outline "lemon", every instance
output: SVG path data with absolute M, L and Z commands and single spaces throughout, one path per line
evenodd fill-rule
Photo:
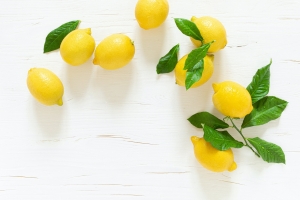
M 216 172 L 230 171 L 230 172 L 236 169 L 237 165 L 234 160 L 234 156 L 232 150 L 230 149 L 224 151 L 220 151 L 216 149 L 208 142 L 203 138 L 200 138 L 196 136 L 191 136 L 191 140 L 194 146 L 194 153 L 196 158 L 201 165 L 205 168 L 211 171 Z
M 155 28 L 160 26 L 166 19 L 168 15 L 169 11 L 169 5 L 167 0 L 138 0 L 138 1 L 135 8 L 135 16 L 140 27 L 146 30 Z
M 113 34 L 109 36 L 102 40 L 96 48 L 95 52 L 95 56 L 93 62 L 96 65 L 98 65 L 105 69 L 109 70 L 113 70 L 118 69 L 125 66 L 126 65 L 133 59 L 135 52 L 135 47 L 133 41 L 127 36 L 123 34 Z
M 214 69 L 213 60 L 214 60 L 214 56 L 212 55 L 206 55 L 204 58 L 204 69 L 202 73 L 202 77 L 195 83 L 190 87 L 193 88 L 198 87 L 202 85 L 210 79 L 213 73 Z M 187 54 L 180 59 L 176 65 L 175 69 L 175 73 L 176 83 L 181 86 L 185 86 L 186 74 L 186 70 L 184 70 L 184 68 L 185 62 L 188 56 L 188 54 Z
M 54 73 L 47 69 L 43 68 L 32 68 L 28 71 L 27 82 L 27 86 L 30 92 L 36 100 L 45 105 L 52 105 L 56 104 L 60 106 L 63 105 L 62 97 L 64 92 L 64 88 L 62 83 L 61 81 Z
M 198 18 L 194 16 L 191 19 L 192 22 L 194 22 L 199 30 L 201 35 L 203 39 L 203 44 L 205 44 L 215 40 L 215 42 L 211 44 L 211 45 L 208 51 L 210 53 L 216 52 L 224 48 L 227 44 L 227 39 L 225 27 L 223 25 L 220 21 L 212 17 L 208 16 L 206 16 Z M 191 41 L 198 47 L 202 45 L 202 42 L 198 40 L 191 38 Z
M 89 28 L 85 29 L 78 29 L 71 32 L 64 38 L 60 46 L 60 52 L 61 56 L 65 62 L 73 66 L 77 66 L 82 64 L 86 62 L 92 55 L 94 51 L 95 47 L 95 41 L 93 37 L 91 35 L 91 30 L 92 29 Z
M 246 88 L 245 88 L 239 84 L 231 81 L 225 81 L 223 82 L 218 84 L 214 83 L 213 86 L 214 92 L 215 92 L 213 96 L 213 103 L 217 110 L 223 114 L 223 115 L 228 116 L 234 118 L 242 118 L 244 117 L 251 112 L 253 108 L 252 104 L 252 100 L 250 95 Z

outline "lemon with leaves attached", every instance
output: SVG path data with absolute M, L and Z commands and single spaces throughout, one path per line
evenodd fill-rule
M 204 57 L 204 70 L 203 70 L 201 78 L 190 87 L 193 88 L 198 87 L 200 86 L 207 82 L 211 77 L 214 71 L 214 66 L 213 64 L 214 56 L 209 54 Z M 187 70 L 184 69 L 185 63 L 188 56 L 188 54 L 187 54 L 180 59 L 176 65 L 175 70 L 175 74 L 176 84 L 180 85 L 181 86 L 185 86 L 185 83 Z
M 230 149 L 224 151 L 220 151 L 215 148 L 208 142 L 203 138 L 200 138 L 196 136 L 191 136 L 191 140 L 194 146 L 194 154 L 199 163 L 205 168 L 211 171 L 216 172 L 230 171 L 230 172 L 236 169 L 237 165 L 234 160 L 234 156 L 232 150 Z
M 133 59 L 135 52 L 135 48 L 134 43 L 127 35 L 123 34 L 113 34 L 109 36 L 102 40 L 96 48 L 95 52 L 95 56 L 93 62 L 96 65 L 98 65 L 105 69 L 109 70 L 113 70 L 118 69 L 125 66 L 126 65 Z
M 36 100 L 45 105 L 54 105 L 56 104 L 60 106 L 64 104 L 62 98 L 64 93 L 64 89 L 63 85 L 61 81 L 57 76 L 56 74 L 49 70 L 44 68 L 32 68 L 28 71 L 27 82 L 27 86 L 30 92 Z
M 160 26 L 166 19 L 168 15 L 169 11 L 169 5 L 167 0 L 138 0 L 135 10 L 135 16 L 141 28 L 146 29 L 146 30 L 156 28 Z
M 214 92 L 215 92 L 213 96 L 213 103 L 216 109 L 224 115 L 233 118 L 243 118 L 253 110 L 252 101 L 251 97 L 249 93 L 246 88 L 245 88 L 239 84 L 232 81 L 225 81 L 221 83 L 214 83 L 213 86 Z
M 198 18 L 194 16 L 190 20 L 195 23 L 200 32 L 201 35 L 203 39 L 203 44 L 210 43 L 211 41 L 215 41 L 216 42 L 212 43 L 208 51 L 210 53 L 216 52 L 224 48 L 227 44 L 227 39 L 225 27 L 223 25 L 220 21 L 214 18 L 209 16 L 205 16 Z M 202 42 L 198 40 L 191 38 L 191 41 L 198 47 L 202 45 Z
M 60 52 L 61 56 L 65 62 L 73 66 L 78 66 L 86 62 L 92 55 L 94 51 L 95 47 L 95 41 L 93 37 L 91 35 L 91 30 L 92 29 L 89 28 L 85 29 L 78 29 L 70 32 L 63 40 L 60 46 Z

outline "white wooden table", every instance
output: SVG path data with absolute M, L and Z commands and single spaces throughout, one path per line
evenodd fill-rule
M 91 200 L 114 200 L 118 199 L 139 200 L 177 199 L 182 200 L 231 200 L 250 199 L 295 200 L 299 199 L 300 173 L 300 143 L 299 107 L 300 59 L 299 49 L 300 43 L 300 0 L 246 0 L 242 1 L 192 0 L 181 1 L 169 0 L 170 12 L 166 22 L 157 29 L 145 31 L 138 26 L 134 16 L 135 0 L 51 0 L 2 0 L 0 8 L 0 58 L 1 62 L 0 87 L 0 200 L 66 200 L 70 199 Z M 203 168 L 195 159 L 190 139 L 192 135 L 203 136 L 203 131 L 194 127 L 186 120 L 193 114 L 202 111 L 209 111 L 221 117 L 212 105 L 211 99 L 213 92 L 211 83 L 232 80 L 245 86 L 249 84 L 256 70 L 268 64 L 272 58 L 270 95 L 277 96 L 290 102 L 280 118 L 266 125 L 245 129 L 245 134 L 248 138 L 257 136 L 281 146 L 286 156 L 286 164 L 269 164 L 256 157 L 248 148 L 234 149 L 238 169 L 233 172 L 213 173 Z M 193 15 L 198 16 L 210 15 L 218 19 L 226 26 L 228 37 L 228 44 L 226 48 L 215 54 L 215 72 L 210 80 L 201 87 L 187 91 L 175 84 L 174 74 L 156 75 L 156 63 L 173 46 L 178 43 L 181 47 L 179 57 L 183 56 L 194 48 L 188 37 L 184 36 L 177 28 L 173 18 L 189 18 Z M 81 20 L 79 28 L 92 28 L 92 35 L 98 44 L 105 37 L 114 33 L 125 33 L 135 41 L 136 53 L 130 65 L 116 71 L 107 71 L 92 64 L 92 58 L 85 64 L 79 67 L 71 67 L 63 62 L 58 51 L 43 54 L 43 47 L 46 35 L 52 30 L 62 24 L 72 20 Z M 32 67 L 42 67 L 50 69 L 60 77 L 65 87 L 64 105 L 48 107 L 37 103 L 30 94 L 26 85 L 27 71 Z M 239 135 L 232 129 L 233 135 L 239 139 Z

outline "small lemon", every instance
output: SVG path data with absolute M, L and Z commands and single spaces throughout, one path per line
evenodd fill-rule
M 223 25 L 220 21 L 212 17 L 208 16 L 206 16 L 198 18 L 193 16 L 190 20 L 195 23 L 200 32 L 200 33 L 203 38 L 203 43 L 205 44 L 215 40 L 215 42 L 211 44 L 211 45 L 208 51 L 210 53 L 216 52 L 224 48 L 227 44 L 227 39 L 225 27 Z M 191 41 L 198 47 L 202 45 L 201 41 L 191 38 Z
M 196 136 L 191 136 L 191 140 L 194 146 L 194 153 L 196 158 L 201 165 L 205 168 L 211 171 L 216 172 L 222 172 L 226 170 L 231 172 L 237 168 L 237 165 L 234 160 L 234 156 L 232 150 L 230 149 L 224 151 L 220 151 L 215 148 L 208 142 L 203 138 L 200 138 Z
M 92 29 L 89 28 L 85 29 L 78 29 L 71 32 L 64 38 L 60 46 L 60 52 L 61 56 L 65 62 L 73 66 L 77 66 L 82 64 L 86 62 L 92 55 L 94 51 L 95 47 L 95 41 L 93 37 L 91 35 L 91 30 Z
M 167 0 L 138 0 L 135 10 L 135 16 L 141 28 L 145 29 L 146 30 L 155 28 L 160 26 L 166 19 L 168 15 L 169 11 L 169 5 Z
M 109 36 L 102 40 L 96 48 L 95 53 L 95 57 L 93 61 L 94 64 L 102 67 L 105 69 L 109 70 L 113 70 L 118 69 L 126 65 L 133 59 L 135 52 L 135 47 L 133 41 L 127 36 L 123 34 L 113 34 Z
M 62 97 L 64 92 L 64 88 L 62 83 L 61 81 L 54 73 L 47 69 L 43 68 L 32 68 L 28 71 L 27 82 L 27 86 L 30 92 L 36 100 L 45 105 L 52 105 L 56 104 L 60 106 L 63 105 Z
M 252 104 L 252 100 L 250 95 L 246 88 L 245 88 L 239 84 L 231 81 L 225 81 L 223 82 L 218 84 L 214 83 L 213 86 L 214 92 L 215 92 L 213 96 L 213 103 L 217 110 L 223 114 L 223 115 L 228 116 L 234 118 L 242 118 L 244 117 L 251 112 L 253 108 Z
M 198 87 L 202 85 L 210 79 L 213 73 L 214 69 L 213 60 L 214 60 L 214 56 L 212 55 L 206 55 L 204 58 L 204 70 L 203 70 L 201 79 L 192 85 L 191 88 L 193 88 Z M 185 86 L 186 74 L 186 70 L 184 70 L 184 68 L 185 62 L 188 56 L 188 54 L 184 56 L 178 61 L 178 62 L 175 68 L 175 73 L 176 83 L 181 86 Z

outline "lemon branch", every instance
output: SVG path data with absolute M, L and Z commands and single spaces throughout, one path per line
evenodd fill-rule
M 260 157 L 260 156 L 249 144 L 243 134 L 241 129 L 238 129 L 238 128 L 234 123 L 231 117 L 228 117 L 228 118 L 231 122 L 234 129 L 235 127 L 235 129 L 242 137 L 245 142 L 245 146 L 246 146 L 252 150 L 255 154 L 256 156 Z

